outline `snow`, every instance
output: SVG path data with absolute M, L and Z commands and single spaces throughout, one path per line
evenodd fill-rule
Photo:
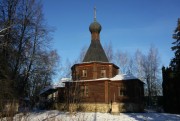
M 73 80 L 70 78 L 62 78 L 57 85 L 62 86 L 60 87 L 65 87 L 65 82 L 71 82 Z
M 62 78 L 59 83 L 45 87 L 42 91 L 41 89 L 40 95 L 41 94 L 51 89 L 56 89 L 62 87 L 66 86 L 65 85 L 64 82 L 67 82 L 72 80 L 69 78 Z
M 71 81 L 71 79 L 69 78 L 62 78 L 60 81 L 60 83 L 63 82 Z
M 87 82 L 90 81 L 88 82 L 95 81 L 101 81 L 108 80 L 113 81 L 128 80 L 139 79 L 137 78 L 131 74 L 119 74 L 114 77 L 112 78 L 102 78 L 87 80 L 83 80 L 73 81 L 74 82 Z M 64 87 L 65 86 L 65 82 L 71 82 L 72 80 L 69 78 L 63 78 L 59 81 L 60 82 L 54 85 L 49 86 L 43 89 L 40 93 L 41 94 L 51 89 L 56 89 L 60 87 Z
M 97 80 L 109 80 L 109 78 L 97 78 L 99 79 L 94 79 Z
M 126 80 L 137 79 L 139 78 L 137 78 L 131 74 L 121 74 L 117 75 L 114 77 L 109 79 L 112 81 L 119 80 Z
M 95 81 L 100 81 L 109 80 L 111 78 L 100 78 L 96 79 L 84 80 L 72 81 L 75 82 L 82 82 Z
M 72 114 L 70 114 L 67 112 L 60 112 L 56 110 L 49 110 L 51 111 L 46 111 L 32 112 L 25 115 L 21 114 L 19 114 L 15 115 L 14 120 L 15 121 L 53 121 L 180 121 L 180 115 L 176 114 L 160 113 L 120 113 L 117 115 L 113 115 L 109 113 L 90 112 L 80 112 Z M 4 117 L 4 121 L 6 121 L 5 119 Z
M 51 85 L 46 87 L 42 90 L 41 90 L 40 94 L 41 94 L 51 89 L 56 89 L 63 86 L 59 85 Z
M 75 82 L 79 82 L 92 81 L 101 81 L 106 80 L 115 81 L 126 80 L 139 79 L 137 78 L 131 74 L 119 74 L 114 77 L 112 78 L 101 78 L 88 80 L 84 80 L 72 81 Z

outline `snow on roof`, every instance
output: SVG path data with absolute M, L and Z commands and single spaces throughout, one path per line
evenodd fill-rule
M 100 78 L 96 79 L 84 80 L 72 81 L 75 82 L 84 82 L 87 81 L 85 82 L 90 81 L 102 81 L 106 80 L 115 81 L 125 80 L 128 80 L 139 79 L 137 78 L 131 74 L 119 74 L 114 77 L 112 78 Z
M 59 81 L 62 82 L 72 81 L 71 80 L 71 78 L 63 78 Z
M 41 90 L 40 94 L 42 94 L 47 91 L 51 89 L 53 90 L 54 88 L 54 90 L 61 87 L 64 87 L 66 85 L 62 82 L 67 82 L 72 80 L 69 78 L 62 78 L 59 82 L 59 83 L 51 85 L 46 87 L 42 90 Z
M 119 80 L 126 80 L 139 79 L 137 78 L 131 74 L 121 74 L 117 75 L 114 77 L 109 79 L 112 81 Z
M 109 80 L 109 78 L 97 78 L 99 79 L 94 79 L 97 80 Z
M 63 86 L 64 87 L 65 86 L 65 82 L 71 82 L 73 80 L 70 78 L 62 78 L 59 82 L 58 84 Z
M 84 80 L 72 81 L 75 82 L 81 82 L 94 81 L 98 81 L 109 80 L 109 78 L 97 78 L 99 79 L 94 79 Z
M 56 85 L 51 85 L 46 87 L 42 90 L 41 90 L 40 94 L 42 94 L 47 91 L 53 89 L 51 90 L 55 89 L 54 90 L 60 87 L 65 87 L 63 86 L 58 84 Z

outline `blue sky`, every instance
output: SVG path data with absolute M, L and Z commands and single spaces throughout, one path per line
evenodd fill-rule
M 97 21 L 101 24 L 102 28 L 101 35 L 101 41 L 102 45 L 111 42 L 114 50 L 126 51 L 129 53 L 134 53 L 138 49 L 145 53 L 149 50 L 150 46 L 152 45 L 158 48 L 159 54 L 161 58 L 161 65 L 168 66 L 171 58 L 174 56 L 170 48 L 171 48 L 173 40 L 172 37 L 173 32 L 177 24 L 177 20 L 180 15 L 180 0 L 42 0 L 43 6 L 43 10 L 45 18 L 49 26 L 56 28 L 53 34 L 53 42 L 52 44 L 54 49 L 57 49 L 58 53 L 64 61 L 68 58 L 70 60 L 75 60 L 79 55 L 80 51 L 83 46 L 89 46 L 91 38 L 89 30 L 89 26 L 92 21 L 93 23 L 93 9 L 95 5 L 97 9 Z

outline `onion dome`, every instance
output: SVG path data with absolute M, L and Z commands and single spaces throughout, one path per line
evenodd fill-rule
M 100 37 L 99 35 L 101 30 L 101 26 L 96 20 L 96 8 L 95 11 L 94 22 L 91 23 L 89 27 L 89 29 L 91 33 L 91 43 L 87 51 L 83 60 L 83 62 L 109 62 L 104 50 L 100 42 Z
M 91 33 L 96 32 L 100 33 L 102 27 L 101 26 L 97 21 L 94 21 L 94 22 L 90 24 L 89 29 Z

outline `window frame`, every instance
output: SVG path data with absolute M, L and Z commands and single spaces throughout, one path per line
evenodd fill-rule
M 118 88 L 118 95 L 122 97 L 127 96 L 127 87 L 124 85 L 120 85 Z
M 87 77 L 87 69 L 83 69 L 82 72 L 82 77 Z
M 106 77 L 106 70 L 105 69 L 101 69 L 100 73 L 100 77 Z
M 83 97 L 88 97 L 89 95 L 89 90 L 88 85 L 81 85 L 80 88 L 80 95 Z

